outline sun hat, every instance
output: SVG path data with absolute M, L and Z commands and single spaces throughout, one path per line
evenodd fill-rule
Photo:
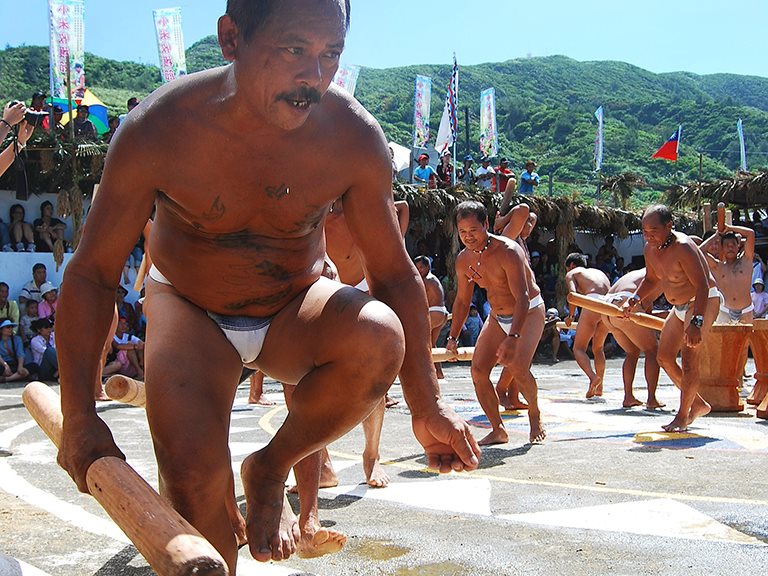
M 8 319 L 4 319 L 2 323 L 0 323 L 0 328 L 9 327 L 13 327 L 17 326 L 17 324 Z
M 53 285 L 53 284 L 49 282 L 46 282 L 41 285 L 40 290 L 40 295 L 43 296 L 47 293 L 51 291 L 56 291 L 57 287 Z

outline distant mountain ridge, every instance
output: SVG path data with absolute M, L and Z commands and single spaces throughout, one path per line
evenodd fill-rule
M 501 153 L 511 159 L 514 170 L 521 171 L 524 160 L 531 157 L 539 161 L 541 175 L 553 175 L 556 193 L 594 190 L 593 154 L 596 126 L 594 111 L 601 104 L 605 111 L 605 152 L 603 173 L 609 175 L 632 171 L 644 177 L 654 189 L 698 178 L 699 152 L 703 153 L 703 179 L 727 176 L 737 168 L 740 156 L 735 122 L 741 117 L 745 128 L 749 169 L 768 166 L 768 78 L 727 74 L 700 75 L 684 72 L 656 74 L 620 61 L 581 62 L 560 55 L 467 66 L 460 66 L 459 115 L 459 154 L 478 154 L 480 92 L 487 87 L 495 87 Z M 434 139 L 442 110 L 450 69 L 448 65 L 416 65 L 389 69 L 362 68 L 355 97 L 378 119 L 388 139 L 408 146 L 412 139 L 414 81 L 417 73 L 433 77 L 431 125 Z M 142 97 L 161 85 L 157 66 L 114 61 L 86 54 L 88 83 L 114 114 L 123 113 L 128 96 Z M 46 47 L 15 47 L 0 51 L 0 99 L 28 99 L 33 91 L 48 85 L 48 52 Z M 192 72 L 225 64 L 214 35 L 198 41 L 187 50 L 188 71 Z M 680 159 L 676 164 L 650 159 L 651 154 L 673 133 L 679 123 L 683 125 Z M 468 107 L 470 122 L 470 148 L 465 150 L 464 107 Z

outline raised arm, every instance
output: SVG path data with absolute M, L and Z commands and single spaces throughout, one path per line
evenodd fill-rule
M 746 227 L 730 225 L 726 225 L 726 231 L 730 231 L 738 234 L 745 240 L 743 253 L 743 257 L 751 264 L 755 251 L 755 233 L 753 229 Z

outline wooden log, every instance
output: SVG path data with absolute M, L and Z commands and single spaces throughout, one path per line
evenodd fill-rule
M 574 306 L 578 306 L 605 315 L 615 317 L 624 317 L 622 309 L 614 304 L 573 292 L 570 292 L 567 297 L 568 303 Z M 663 319 L 644 313 L 633 312 L 628 319 L 639 325 L 659 331 L 662 330 L 665 322 Z
M 721 201 L 717 206 L 717 233 L 722 235 L 725 231 L 725 227 L 726 215 L 725 204 Z
M 120 527 L 159 576 L 227 576 L 229 572 L 226 563 L 216 549 L 165 500 L 122 459 L 114 457 L 103 457 L 94 461 L 87 470 L 87 482 L 90 492 L 114 521 Z M 23 391 L 22 399 L 29 412 L 58 448 L 62 437 L 62 417 L 59 397 L 51 388 L 40 382 L 30 382 Z
M 432 358 L 433 362 L 458 361 L 471 361 L 473 356 L 474 347 L 463 347 L 458 349 L 458 354 L 454 354 L 445 348 L 432 348 Z
M 700 383 L 699 394 L 711 405 L 714 412 L 741 412 L 744 408 L 744 402 L 739 393 L 742 384 L 743 368 L 743 361 L 752 328 L 752 324 L 719 324 L 715 323 L 701 344 L 699 356 L 699 377 Z
M 750 345 L 755 363 L 756 369 L 755 375 L 756 381 L 752 391 L 746 400 L 747 404 L 756 406 L 761 404 L 768 395 L 768 319 L 755 319 L 753 322 L 753 331 L 750 335 Z
M 711 204 L 708 202 L 703 203 L 703 232 L 705 233 L 712 229 L 711 214 Z
M 104 386 L 105 392 L 110 399 L 138 407 L 144 407 L 146 404 L 146 396 L 144 383 L 133 379 L 124 375 L 117 374 L 110 377 L 106 382 Z

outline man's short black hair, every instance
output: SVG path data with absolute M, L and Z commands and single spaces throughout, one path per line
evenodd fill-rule
M 588 262 L 587 258 L 584 254 L 574 252 L 568 255 L 565 261 L 566 268 L 572 264 L 579 266 L 586 267 Z
M 414 264 L 418 264 L 420 263 L 426 265 L 431 271 L 431 262 L 429 258 L 424 255 L 420 255 L 414 258 Z
M 669 222 L 673 222 L 673 217 L 671 212 L 667 206 L 662 204 L 655 204 L 646 208 L 643 214 L 643 217 L 647 216 L 651 214 L 656 214 L 661 224 L 665 224 Z
M 40 269 L 47 270 L 46 265 L 38 262 L 39 263 L 34 264 L 32 268 L 33 273 Z
M 721 244 L 727 241 L 733 241 L 740 244 L 740 237 L 736 233 L 732 231 L 728 231 L 720 236 L 720 240 Z
M 226 14 L 232 19 L 237 26 L 243 38 L 246 42 L 250 40 L 252 36 L 266 25 L 278 4 L 278 0 L 227 0 Z M 345 26 L 348 31 L 350 22 L 350 0 L 345 0 L 346 21 Z
M 0 288 L 4 287 L 8 289 L 9 289 L 9 285 L 5 282 L 0 281 Z
M 472 216 L 476 217 L 480 223 L 485 223 L 487 219 L 488 215 L 486 207 L 482 203 L 475 201 L 464 201 L 457 206 L 456 213 L 456 221 Z
M 41 318 L 31 322 L 30 327 L 31 330 L 36 333 L 39 333 L 40 330 L 47 328 L 52 328 L 53 325 L 48 318 Z

